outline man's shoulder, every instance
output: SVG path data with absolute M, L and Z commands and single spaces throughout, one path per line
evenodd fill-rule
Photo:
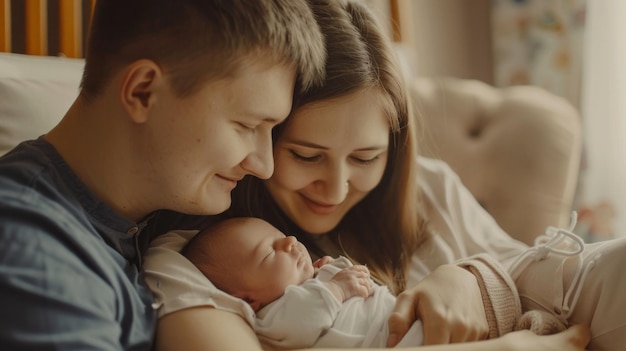
M 5 258 L 16 255 L 16 257 L 26 255 L 30 252 L 37 253 L 39 261 L 47 256 L 57 255 L 55 259 L 64 259 L 70 252 L 67 245 L 73 233 L 79 233 L 86 234 L 92 230 L 87 221 L 79 219 L 77 214 L 81 213 L 77 206 L 65 204 L 57 198 L 46 193 L 49 189 L 43 189 L 24 185 L 14 181 L 7 181 L 0 176 L 0 239 L 7 250 Z
M 0 239 L 7 247 L 20 248 L 19 252 L 28 252 L 27 247 L 51 248 L 39 252 L 62 255 L 62 250 L 51 250 L 57 243 L 67 243 L 67 237 L 72 233 L 86 233 L 92 230 L 87 220 L 83 209 L 73 195 L 67 191 L 60 173 L 55 168 L 54 163 L 34 148 L 20 146 L 0 159 Z
M 8 153 L 0 157 L 0 201 L 2 201 L 11 194 L 18 193 L 23 197 L 25 191 L 36 189 L 42 180 L 50 179 L 50 171 L 54 169 L 53 165 L 54 163 L 46 152 L 46 142 L 38 139 L 25 142 L 19 145 Z
M 59 175 L 46 164 L 29 158 L 3 158 L 0 162 L 0 219 L 0 226 L 13 222 L 23 221 L 24 226 L 30 224 L 24 220 L 36 220 L 32 224 L 37 224 L 36 219 L 48 217 L 57 221 L 62 221 L 72 206 L 67 201 L 67 195 L 62 189 Z

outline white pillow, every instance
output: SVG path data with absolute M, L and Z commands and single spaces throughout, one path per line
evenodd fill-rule
M 84 63 L 84 59 L 73 59 L 57 57 L 36 56 L 8 53 L 0 53 L 0 157 L 22 141 L 36 138 L 50 130 L 59 122 L 78 94 L 78 89 L 82 74 Z

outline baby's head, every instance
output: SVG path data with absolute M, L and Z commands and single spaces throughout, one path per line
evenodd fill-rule
M 182 252 L 216 287 L 232 295 L 243 299 L 249 303 L 255 311 L 283 295 L 286 287 L 290 285 L 298 285 L 314 276 L 314 270 L 311 258 L 304 246 L 291 236 L 287 237 L 281 232 L 266 221 L 251 216 L 224 220 L 201 231 L 186 245 Z

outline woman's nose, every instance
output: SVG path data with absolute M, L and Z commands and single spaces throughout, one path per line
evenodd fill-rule
M 350 175 L 350 168 L 341 161 L 337 162 L 328 162 L 325 167 L 320 169 L 321 173 L 317 174 L 318 178 L 314 183 L 314 188 L 318 199 L 329 205 L 336 205 L 342 203 L 345 199 L 348 192 L 348 187 L 345 185 L 349 183 Z
M 342 203 L 345 199 L 348 193 L 349 189 L 349 182 L 346 177 L 333 177 L 332 179 L 328 179 L 321 184 L 321 188 L 324 193 L 324 200 L 329 204 L 334 204 L 334 205 Z

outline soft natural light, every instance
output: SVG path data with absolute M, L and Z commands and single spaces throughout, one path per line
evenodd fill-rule
M 626 20 L 626 1 L 620 0 L 587 1 L 588 6 L 583 67 L 582 110 L 584 125 L 587 170 L 582 174 L 582 195 L 586 203 L 597 203 L 607 200 L 616 206 L 615 233 L 619 236 L 626 236 L 626 35 Z

